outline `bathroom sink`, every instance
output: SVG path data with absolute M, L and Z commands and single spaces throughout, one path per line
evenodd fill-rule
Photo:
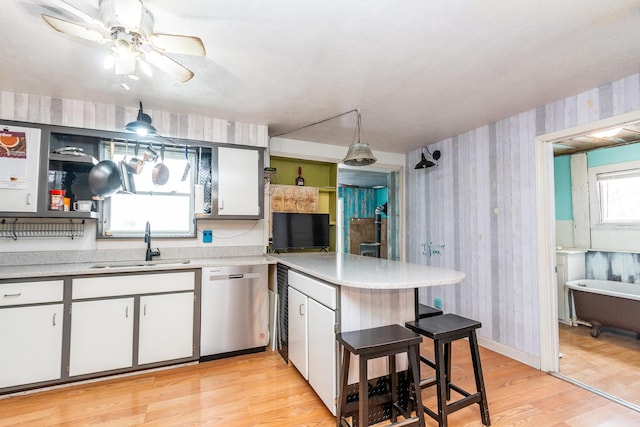
M 189 264 L 191 260 L 185 259 L 182 260 L 164 260 L 142 261 L 120 261 L 101 263 L 92 265 L 88 268 L 95 269 L 124 268 L 143 267 L 159 266 L 160 265 L 164 266 L 179 265 Z

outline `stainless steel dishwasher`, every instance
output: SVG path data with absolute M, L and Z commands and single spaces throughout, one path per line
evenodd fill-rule
M 268 266 L 259 265 L 202 268 L 201 324 L 200 357 L 205 360 L 264 350 L 268 343 Z

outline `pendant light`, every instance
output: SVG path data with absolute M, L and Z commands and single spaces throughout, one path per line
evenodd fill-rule
M 152 120 L 151 117 L 143 112 L 143 106 L 141 100 L 138 106 L 140 106 L 138 114 L 136 120 L 127 124 L 124 129 L 130 132 L 136 133 L 141 136 L 154 135 L 158 135 L 158 133 L 154 126 L 151 125 Z
M 356 112 L 357 114 L 357 121 L 354 136 L 357 134 L 357 142 L 352 142 L 345 157 L 342 161 L 345 164 L 351 166 L 365 166 L 375 163 L 377 160 L 373 154 L 367 143 L 361 141 L 360 137 L 361 129 L 361 115 L 359 109 L 354 109 L 328 118 L 323 120 L 306 125 L 296 129 L 275 135 L 270 136 L 270 138 L 278 137 L 290 134 L 297 131 L 338 118 L 351 113 Z
M 361 141 L 360 137 L 361 123 L 361 115 L 359 109 L 357 109 L 357 122 L 356 126 L 357 134 L 357 142 L 350 145 L 346 157 L 341 161 L 345 164 L 351 166 L 366 166 L 375 163 L 377 160 L 370 149 L 367 143 Z

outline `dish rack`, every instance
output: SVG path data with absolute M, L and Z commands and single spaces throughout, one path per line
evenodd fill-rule
M 11 238 L 16 241 L 19 238 L 30 238 L 63 237 L 72 239 L 84 236 L 85 221 L 81 220 L 74 222 L 72 219 L 67 222 L 55 222 L 51 221 L 43 222 L 38 222 L 34 220 L 19 218 L 13 219 L 4 219 L 0 220 L 0 238 Z

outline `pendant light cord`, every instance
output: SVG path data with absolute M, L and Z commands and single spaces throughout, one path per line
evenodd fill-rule
M 360 121 L 360 113 L 359 109 L 352 109 L 352 110 L 330 117 L 317 122 L 312 123 L 286 132 L 275 135 L 270 136 L 269 138 L 279 137 L 285 135 L 299 131 L 319 124 L 332 120 L 351 113 L 355 112 L 357 113 L 358 121 L 357 125 L 358 129 L 358 135 L 359 137 Z

